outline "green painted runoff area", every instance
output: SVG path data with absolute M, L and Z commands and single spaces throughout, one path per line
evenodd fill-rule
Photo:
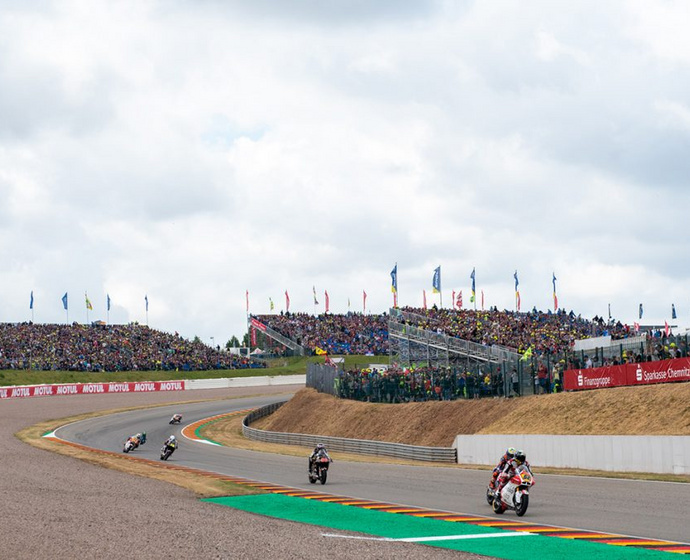
M 434 536 L 502 533 L 500 529 L 391 513 L 277 494 L 254 495 L 205 499 L 205 501 L 253 513 L 345 531 L 351 531 L 379 537 L 397 539 Z M 670 553 L 637 548 L 633 548 L 538 535 L 522 535 L 509 538 L 484 538 L 430 542 L 425 545 L 513 560 L 523 560 L 527 558 L 538 558 L 546 560 L 586 559 L 616 560 L 669 558 Z

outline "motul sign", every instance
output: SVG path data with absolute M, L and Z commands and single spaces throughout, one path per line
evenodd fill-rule
M 95 394 L 137 392 L 178 391 L 186 390 L 185 381 L 179 379 L 178 381 L 144 382 L 100 383 L 43 385 L 0 388 L 0 399 L 35 397 L 44 396 L 57 396 L 81 394 Z
M 690 358 L 671 359 L 654 362 L 647 362 L 578 370 L 569 370 L 564 373 L 564 390 L 571 391 L 620 386 L 686 381 L 690 381 Z

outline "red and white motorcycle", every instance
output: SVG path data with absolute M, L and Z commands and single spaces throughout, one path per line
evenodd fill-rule
M 534 476 L 528 466 L 523 464 L 517 467 L 513 475 L 503 487 L 499 495 L 495 494 L 492 503 L 492 508 L 495 514 L 503 514 L 507 509 L 515 510 L 517 516 L 522 516 L 526 513 L 529 502 L 529 490 L 535 483 Z

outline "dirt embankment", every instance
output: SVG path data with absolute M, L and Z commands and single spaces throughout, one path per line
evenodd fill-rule
M 254 427 L 272 431 L 303 433 L 431 446 L 450 446 L 457 434 L 523 433 L 529 434 L 624 435 L 690 435 L 690 383 L 618 388 L 507 399 L 491 399 L 392 404 L 372 404 L 338 399 L 309 389 L 301 390 L 274 414 L 255 423 Z

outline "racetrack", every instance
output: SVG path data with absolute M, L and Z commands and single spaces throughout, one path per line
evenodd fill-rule
M 13 437 L 17 431 L 42 421 L 88 412 L 160 403 L 295 391 L 299 387 L 266 387 L 258 388 L 198 391 L 190 393 L 157 393 L 88 395 L 0 400 L 0 461 L 2 506 L 0 518 L 0 557 L 16 559 L 167 558 L 292 558 L 296 559 L 397 558 L 404 556 L 427 559 L 473 558 L 477 556 L 406 543 L 343 540 L 335 545 L 321 536 L 322 528 L 267 518 L 199 501 L 193 493 L 173 485 L 146 478 L 133 476 L 32 447 Z M 267 399 L 261 398 L 226 402 L 229 406 L 256 406 Z M 153 437 L 156 429 L 148 428 L 151 440 L 142 450 L 158 451 L 159 446 Z M 183 457 L 188 451 L 187 443 L 175 456 Z M 164 420 L 163 434 L 169 429 L 167 416 Z
M 549 475 L 540 475 L 536 465 L 537 486 L 532 490 L 530 508 L 523 521 L 649 538 L 685 542 L 690 541 L 687 516 L 690 499 L 690 485 L 685 484 Z M 329 474 L 329 482 L 322 490 L 335 494 L 410 505 L 453 512 L 493 516 L 483 496 L 488 477 L 487 472 L 454 468 L 426 467 L 340 462 L 335 454 L 336 461 Z M 105 418 L 97 418 L 66 426 L 57 432 L 58 437 L 100 449 L 120 452 L 125 436 L 144 430 L 148 432 L 149 443 L 134 452 L 139 457 L 157 459 L 161 443 L 171 432 L 180 435 L 181 427 L 173 428 L 166 423 L 173 412 L 183 412 L 183 425 L 218 414 L 247 407 L 249 401 L 225 401 L 123 413 Z M 308 490 L 316 489 L 306 479 L 306 459 L 212 446 L 182 439 L 180 447 L 171 458 L 170 463 Z M 263 398 L 250 401 L 255 406 L 265 404 L 277 398 Z M 511 511 L 502 516 L 517 519 Z

